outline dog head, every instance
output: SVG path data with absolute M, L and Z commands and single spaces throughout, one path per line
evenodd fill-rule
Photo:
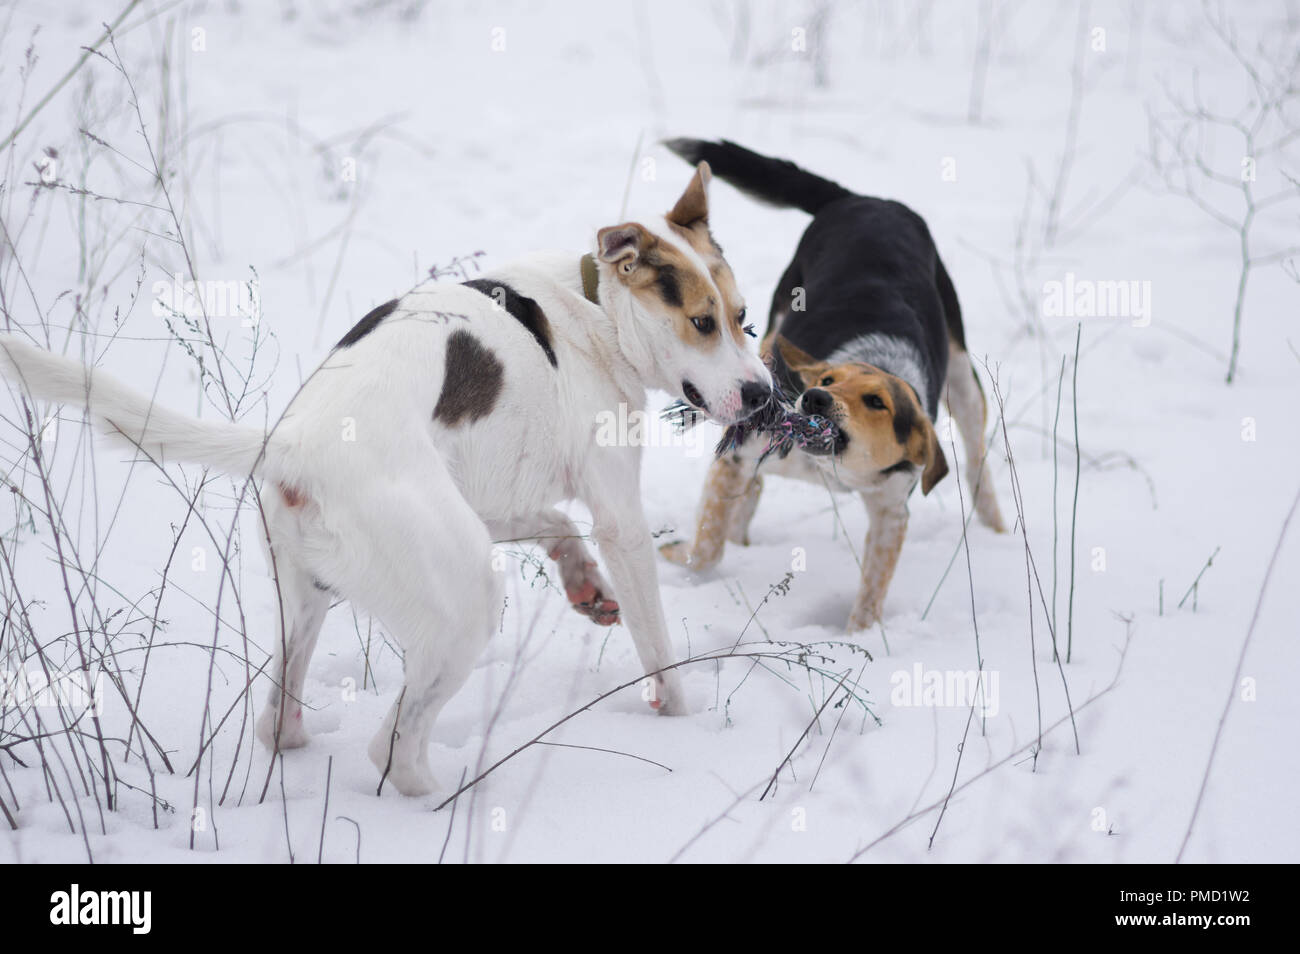
M 841 482 L 856 489 L 871 489 L 897 474 L 906 474 L 913 485 L 919 470 L 922 493 L 926 495 L 949 470 L 932 423 L 914 389 L 902 379 L 873 366 L 857 362 L 832 365 L 816 360 L 778 335 L 774 342 L 787 368 L 805 385 L 796 405 L 800 414 L 825 416 L 836 424 L 839 434 L 829 451 L 805 451 L 833 470 Z
M 701 162 L 682 196 L 666 216 L 604 228 L 597 233 L 597 258 L 601 262 L 602 298 L 618 324 L 620 348 L 651 385 L 678 395 L 718 423 L 729 424 L 742 420 L 769 401 L 772 381 L 764 364 L 748 346 L 746 309 L 733 275 L 709 229 L 707 190 L 711 175 L 707 163 Z

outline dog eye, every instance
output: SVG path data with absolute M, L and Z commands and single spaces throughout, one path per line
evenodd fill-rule
M 827 375 L 823 377 L 819 383 L 819 386 L 828 386 L 834 383 L 834 379 L 833 375 Z
M 879 395 L 873 393 L 863 396 L 864 402 L 868 408 L 883 410 L 887 409 L 886 404 Z
M 743 326 L 745 324 L 745 320 L 747 316 L 747 308 L 742 306 L 736 317 L 736 323 Z
M 710 315 L 695 316 L 690 319 L 695 328 L 702 334 L 708 335 L 713 332 L 715 325 L 713 317 Z

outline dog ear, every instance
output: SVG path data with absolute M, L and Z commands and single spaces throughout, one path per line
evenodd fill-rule
M 923 431 L 925 446 L 921 487 L 923 495 L 928 495 L 932 489 L 949 471 L 946 458 L 939 443 L 936 431 L 927 416 L 922 415 L 918 426 Z
M 698 223 L 708 223 L 708 202 L 707 191 L 711 178 L 711 171 L 707 162 L 701 161 L 686 189 L 673 208 L 666 217 L 669 222 L 687 228 Z
M 797 369 L 817 364 L 817 360 L 799 348 L 783 336 L 778 334 L 774 340 L 775 347 L 790 368 Z
M 598 256 L 601 261 L 616 266 L 621 274 L 630 274 L 636 267 L 644 253 L 653 242 L 653 238 L 645 228 L 635 223 L 626 223 L 621 225 L 608 227 L 600 229 L 597 234 Z
M 774 340 L 775 349 L 789 370 L 803 379 L 806 384 L 811 384 L 828 366 L 800 349 L 783 336 L 778 334 Z

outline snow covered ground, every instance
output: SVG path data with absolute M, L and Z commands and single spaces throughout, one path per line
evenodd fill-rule
M 197 274 L 225 288 L 257 276 L 260 315 L 256 381 L 242 409 L 253 422 L 278 414 L 301 380 L 360 315 L 438 269 L 476 271 L 537 248 L 586 250 L 599 226 L 671 205 L 689 170 L 656 143 L 667 135 L 727 137 L 870 193 L 904 200 L 927 218 L 960 293 L 970 348 L 996 372 L 1033 560 L 1070 663 L 1058 666 L 1022 536 L 970 527 L 968 574 L 956 480 L 913 502 L 911 526 L 880 631 L 845 639 L 866 519 L 857 500 L 770 479 L 747 548 L 731 547 L 717 570 L 699 579 L 663 563 L 662 596 L 680 657 L 765 640 L 820 644 L 822 672 L 736 660 L 686 669 L 694 714 L 656 719 L 634 686 L 594 706 L 513 758 L 450 807 L 376 790 L 365 745 L 401 685 L 401 660 L 376 625 L 344 604 L 331 610 L 307 682 L 311 744 L 274 765 L 252 741 L 246 675 L 266 662 L 277 605 L 258 550 L 256 510 L 244 506 L 232 569 L 243 607 L 223 588 L 220 552 L 162 473 L 88 437 L 71 409 L 44 443 L 79 567 L 70 584 L 93 653 L 109 653 L 157 746 L 142 744 L 119 692 L 108 691 L 102 716 L 117 803 L 105 811 L 99 747 L 48 741 L 49 776 L 13 704 L 0 717 L 0 795 L 18 828 L 0 819 L 1 861 L 361 861 L 1170 861 L 1179 855 L 1227 711 L 1183 861 L 1300 861 L 1300 828 L 1294 825 L 1299 699 L 1285 681 L 1300 670 L 1300 529 L 1284 538 L 1256 621 L 1261 585 L 1300 481 L 1300 335 L 1295 326 L 1300 287 L 1278 257 L 1251 270 L 1236 381 L 1226 384 L 1240 256 L 1239 235 L 1169 189 L 1151 161 L 1148 111 L 1169 113 L 1169 94 L 1227 113 L 1250 104 L 1246 75 L 1195 4 L 1077 3 L 371 3 L 142 3 L 117 27 L 117 46 L 169 193 L 156 189 L 124 75 L 94 54 L 6 149 L 2 217 L 14 248 L 0 253 L 5 323 L 54 329 L 54 343 L 206 417 L 221 410 L 153 304 L 187 268 L 165 205 L 174 203 Z M 506 546 L 503 629 L 435 728 L 431 762 L 447 791 L 639 671 L 625 628 L 602 629 L 573 614 L 532 551 Z M 0 460 L 15 492 L 4 516 L 2 669 L 25 670 L 22 612 L 52 655 L 70 660 L 70 601 L 11 388 Z M 17 124 L 120 12 L 120 3 L 19 1 L 0 8 L 0 134 Z M 755 316 L 760 318 L 807 217 L 760 207 L 718 182 L 711 221 Z M 688 533 L 715 429 L 691 446 L 650 446 L 644 457 L 645 508 L 655 529 Z M 1258 196 L 1284 194 L 1300 171 L 1297 144 L 1253 158 L 1229 131 L 1201 142 L 1218 182 L 1204 193 L 1236 217 L 1248 158 Z M 1138 282 L 1129 314 L 1116 318 L 1050 315 L 1051 282 Z M 1300 5 L 1264 1 L 1229 5 L 1242 44 L 1300 42 Z M 992 706 L 983 720 L 958 698 L 931 705 L 925 678 L 977 670 L 976 628 Z M 1300 203 L 1291 195 L 1259 213 L 1251 248 L 1264 257 L 1300 240 Z M 222 478 L 200 496 L 200 512 L 218 532 L 232 521 L 233 485 Z M 1004 514 L 1015 513 L 1008 448 L 998 426 L 989 456 Z M 252 332 L 236 314 L 215 321 L 223 346 L 246 364 Z M 1081 468 L 1074 533 L 1074 344 L 1078 327 L 1077 412 Z M 1078 50 L 1077 134 L 1061 181 Z M 1056 242 L 1043 241 L 1053 194 L 1061 199 Z M 1056 461 L 1050 437 L 1066 358 Z M 232 712 L 188 778 L 213 722 Z M 984 28 L 992 39 L 982 84 L 977 53 Z M 176 486 L 196 487 L 197 471 L 171 467 Z M 149 206 L 77 195 L 65 185 Z

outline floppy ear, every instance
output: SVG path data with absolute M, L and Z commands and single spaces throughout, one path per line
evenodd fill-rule
M 707 162 L 701 161 L 696 170 L 685 191 L 666 217 L 669 222 L 684 227 L 688 227 L 701 222 L 707 223 L 708 215 L 708 204 L 707 191 L 711 176 L 711 171 Z
M 777 335 L 774 340 L 775 349 L 789 370 L 803 379 L 805 384 L 809 384 L 821 375 L 828 365 L 819 361 L 796 346 L 783 336 Z
M 949 471 L 945 456 L 939 443 L 935 429 L 927 417 L 922 416 L 920 427 L 924 430 L 925 442 L 924 468 L 921 480 L 921 487 L 923 495 L 928 495 L 932 489 Z
M 817 360 L 799 348 L 782 335 L 777 335 L 774 342 L 775 347 L 790 368 L 795 370 L 817 364 Z
M 640 225 L 633 222 L 620 225 L 602 228 L 597 233 L 598 256 L 601 261 L 616 266 L 621 274 L 630 274 L 636 267 L 644 253 L 653 242 L 653 237 Z

